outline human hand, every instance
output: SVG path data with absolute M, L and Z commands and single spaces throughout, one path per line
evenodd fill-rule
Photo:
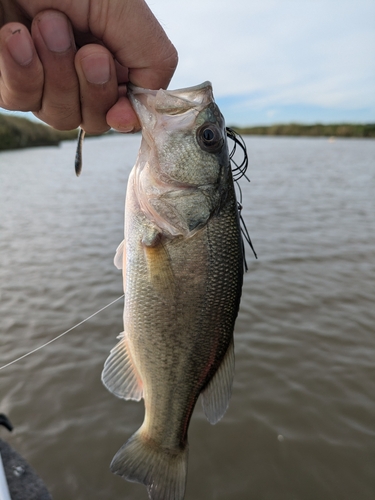
M 19 0 L 0 0 L 0 93 L 0 106 L 7 110 L 32 111 L 37 117 L 57 129 L 68 130 L 81 126 L 87 133 L 102 133 L 111 127 L 122 132 L 128 132 L 139 129 L 139 122 L 126 96 L 126 83 L 130 82 L 141 87 L 157 89 L 167 87 L 177 65 L 177 52 L 156 19 L 143 0 Z

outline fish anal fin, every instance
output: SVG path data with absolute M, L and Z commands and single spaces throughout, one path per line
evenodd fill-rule
M 202 396 L 202 404 L 204 412 L 208 420 L 212 424 L 216 424 L 224 415 L 228 407 L 231 395 L 234 372 L 234 343 L 232 338 L 226 353 L 217 371 L 207 386 L 201 394 Z
M 148 439 L 143 433 L 141 427 L 117 453 L 113 459 L 110 467 L 112 472 L 121 476 L 126 480 L 143 484 L 147 487 L 150 500 L 183 500 L 186 486 L 187 465 L 188 457 L 188 447 L 187 443 L 183 448 L 174 449 L 170 449 L 162 447 L 152 440 Z
M 133 362 L 129 351 L 126 333 L 119 336 L 121 340 L 111 351 L 109 356 L 105 362 L 101 378 L 103 383 L 109 391 L 118 397 L 122 399 L 139 401 L 143 396 L 143 388 L 141 379 Z

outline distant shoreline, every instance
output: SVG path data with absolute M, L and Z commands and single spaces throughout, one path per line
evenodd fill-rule
M 41 146 L 53 146 L 57 145 L 64 140 L 71 140 L 77 138 L 77 130 L 67 131 L 58 131 L 46 125 L 39 123 L 33 122 L 25 118 L 6 115 L 0 113 L 0 151 Z
M 334 124 L 326 124 L 328 125 L 319 124 L 307 125 L 295 123 L 289 124 L 279 124 L 267 126 L 262 126 L 242 127 L 232 126 L 233 129 L 242 135 L 280 136 L 309 137 L 325 137 L 370 138 L 375 139 L 375 123 L 371 124 L 352 124 L 348 123 Z
M 6 115 L 0 113 L 0 151 L 41 146 L 54 146 L 65 140 L 75 140 L 77 137 L 77 130 L 66 131 L 58 131 L 44 124 L 33 122 L 25 118 Z M 325 125 L 321 124 L 307 125 L 292 123 L 290 124 L 279 124 L 267 126 L 240 127 L 234 126 L 230 127 L 243 135 L 274 136 L 305 137 L 330 137 L 375 138 L 375 124 L 352 124 L 346 123 Z

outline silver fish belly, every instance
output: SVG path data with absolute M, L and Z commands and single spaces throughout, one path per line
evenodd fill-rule
M 130 99 L 142 125 L 142 142 L 138 157 L 128 182 L 125 210 L 125 237 L 116 254 L 115 264 L 122 269 L 125 295 L 124 318 L 124 331 L 105 364 L 102 379 L 106 387 L 119 398 L 138 400 L 144 399 L 145 415 L 143 425 L 116 454 L 111 464 L 111 470 L 128 480 L 145 484 L 151 500 L 182 500 L 185 492 L 188 454 L 187 432 L 192 413 L 200 393 L 206 418 L 214 425 L 224 414 L 230 399 L 234 367 L 233 330 L 239 307 L 243 275 L 243 257 L 237 206 L 229 159 L 224 120 L 213 98 L 211 84 L 207 82 L 198 86 L 175 91 L 154 91 L 131 87 Z

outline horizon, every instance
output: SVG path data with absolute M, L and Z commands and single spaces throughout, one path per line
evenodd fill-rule
M 346 120 L 338 121 L 326 121 L 322 120 L 318 121 L 284 121 L 261 123 L 248 123 L 242 124 L 231 121 L 224 116 L 225 120 L 227 126 L 231 127 L 244 129 L 247 128 L 268 127 L 289 125 L 308 126 L 323 125 L 321 126 L 353 125 L 351 126 L 363 125 L 361 126 L 375 125 L 375 118 L 371 121 L 350 121 Z M 0 108 L 0 114 L 8 116 L 12 116 L 18 118 L 25 118 L 35 123 L 46 125 L 46 124 L 30 112 L 10 111 Z M 220 109 L 220 104 L 216 98 L 216 101 Z

